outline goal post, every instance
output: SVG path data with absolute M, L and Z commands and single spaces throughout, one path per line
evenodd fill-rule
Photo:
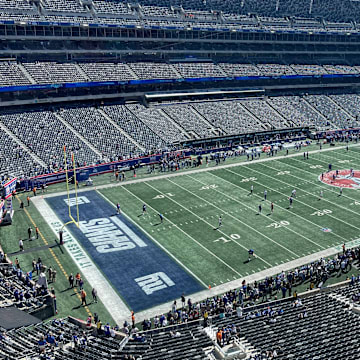
M 60 231 L 62 231 L 64 227 L 72 223 L 74 223 L 78 228 L 79 226 L 79 213 L 78 198 L 78 194 L 76 174 L 76 169 L 74 153 L 72 151 L 71 154 L 71 162 L 73 169 L 70 171 L 73 173 L 72 178 L 70 177 L 69 179 L 69 171 L 67 161 L 66 145 L 63 146 L 64 158 L 64 167 L 66 179 L 67 203 L 68 209 L 69 221 L 63 225 Z M 73 180 L 75 187 L 75 198 L 70 198 L 70 191 L 69 182 L 71 181 Z M 72 214 L 71 209 L 74 204 L 76 207 L 76 219 L 74 218 Z

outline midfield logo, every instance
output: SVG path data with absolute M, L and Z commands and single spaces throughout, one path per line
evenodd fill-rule
M 90 199 L 89 201 L 85 196 L 81 196 L 77 197 L 77 203 L 78 205 L 82 205 L 85 204 L 90 203 Z M 64 199 L 64 201 L 68 206 L 73 207 L 71 206 L 76 206 L 76 198 L 72 198 L 68 199 Z
M 141 288 L 145 293 L 146 295 L 150 295 L 155 292 L 175 285 L 175 283 L 163 272 L 159 272 L 141 277 L 134 279 L 135 281 Z
M 324 172 L 323 178 L 319 175 L 319 180 L 326 184 L 333 186 L 347 188 L 356 189 L 360 189 L 360 171 L 353 171 L 351 174 L 350 170 L 338 170 L 338 174 L 336 176 L 336 171 L 332 171 L 325 173 Z

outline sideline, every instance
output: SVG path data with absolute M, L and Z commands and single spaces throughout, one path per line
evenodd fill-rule
M 288 155 L 282 155 L 273 157 L 263 158 L 258 160 L 239 162 L 241 163 L 224 164 L 208 168 L 195 169 L 186 171 L 176 171 L 172 173 L 168 174 L 160 173 L 152 177 L 138 179 L 128 180 L 121 182 L 90 187 L 86 187 L 82 189 L 77 190 L 78 193 L 83 192 L 94 190 L 98 190 L 128 185 L 132 184 L 165 179 L 173 177 L 196 174 L 199 173 L 219 170 L 220 169 L 224 169 L 241 166 L 247 166 L 253 164 L 282 159 L 292 158 L 294 157 L 303 156 L 303 152 L 298 151 L 300 152 Z M 309 154 L 314 154 L 322 152 L 334 151 L 336 150 L 345 149 L 346 145 L 344 146 L 334 147 L 309 151 Z M 66 191 L 62 192 L 58 192 L 50 194 L 43 194 L 44 198 L 53 197 L 63 195 L 67 195 Z M 360 142 L 357 144 L 353 144 L 349 145 L 349 148 L 354 147 L 360 147 Z M 68 192 L 73 195 L 76 190 L 72 190 Z
M 39 234 L 45 245 L 49 250 L 55 261 L 59 267 L 66 279 L 68 279 L 68 275 L 66 271 L 57 257 L 55 253 L 49 245 L 47 241 L 43 235 L 41 231 L 39 231 Z M 34 221 L 26 208 L 24 208 L 24 210 L 30 221 L 35 228 L 37 227 L 36 223 Z M 81 297 L 77 288 L 73 288 L 73 290 L 80 301 L 82 301 Z M 86 311 L 90 317 L 92 315 L 88 307 L 89 306 L 84 307 Z M 19 197 L 16 197 L 19 203 L 20 203 L 20 201 Z M 39 213 L 45 218 L 42 212 Z
M 200 302 L 207 298 L 223 294 L 231 290 L 241 287 L 244 280 L 248 283 L 252 283 L 255 281 L 259 281 L 271 276 L 275 276 L 279 274 L 283 271 L 288 271 L 309 263 L 319 260 L 321 258 L 326 258 L 337 254 L 337 253 L 342 252 L 341 244 L 316 253 L 273 267 L 233 281 L 199 292 L 190 296 L 192 303 Z M 149 319 L 153 318 L 157 315 L 166 314 L 171 310 L 173 302 L 169 302 L 159 306 L 137 313 L 138 323 L 144 319 Z M 359 238 L 346 243 L 346 248 L 354 247 L 360 245 L 360 238 Z M 181 299 L 176 299 L 177 303 L 181 305 Z M 256 257 L 255 259 L 251 261 L 256 261 Z

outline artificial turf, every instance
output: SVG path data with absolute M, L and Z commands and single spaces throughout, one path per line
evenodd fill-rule
M 217 167 L 211 162 L 208 172 L 192 173 L 192 168 L 180 171 L 178 176 L 165 179 L 153 174 L 147 174 L 145 169 L 137 172 L 137 179 L 148 179 L 149 181 L 128 184 L 124 183 L 120 186 L 97 189 L 114 204 L 119 202 L 124 213 L 141 229 L 147 233 L 170 253 L 205 286 L 215 286 L 281 264 L 345 243 L 359 244 L 360 232 L 359 212 L 360 202 L 359 189 L 344 189 L 341 197 L 337 188 L 319 182 L 319 175 L 327 170 L 328 164 L 332 163 L 334 169 L 360 169 L 360 147 L 353 146 L 347 151 L 343 148 L 311 154 L 309 159 L 304 159 L 301 152 L 298 157 L 280 158 L 282 151 L 269 162 L 247 162 L 245 157 L 235 157 L 226 160 L 225 164 L 240 164 L 230 168 Z M 79 306 L 81 302 L 76 291 L 68 289 L 68 275 L 79 271 L 67 252 L 56 244 L 55 235 L 37 209 L 32 204 L 21 211 L 16 200 L 13 225 L 0 228 L 1 245 L 14 261 L 17 256 L 24 271 L 31 271 L 31 260 L 40 257 L 45 265 L 54 267 L 57 272 L 56 284 L 49 284 L 55 288 L 59 313 L 59 317 L 70 315 L 84 319 L 91 313 L 97 312 L 103 321 L 111 320 L 110 314 L 100 302 L 84 308 Z M 18 239 L 27 239 L 27 229 L 30 225 L 39 227 L 41 234 L 39 239 L 25 242 L 25 249 L 30 252 L 18 253 Z M 95 187 L 114 183 L 114 176 L 108 174 L 93 177 Z M 47 193 L 53 193 L 66 190 L 64 184 L 49 186 Z M 291 209 L 289 206 L 289 197 L 294 188 L 297 192 Z M 254 249 L 256 258 L 248 262 L 248 249 Z M 85 280 L 85 289 L 90 301 L 91 289 Z M 142 204 L 147 204 L 147 215 L 142 215 Z M 26 203 L 27 193 L 17 195 Z M 318 146 L 312 145 L 305 150 L 316 150 Z M 274 202 L 274 213 L 270 211 L 270 202 Z M 218 219 L 222 216 L 222 227 L 218 227 Z M 159 213 L 163 214 L 164 222 L 160 223 Z M 254 193 L 250 194 L 250 185 L 254 185 Z M 265 188 L 267 192 L 267 199 L 263 200 Z M 319 196 L 321 189 L 324 195 L 320 201 Z M 259 204 L 263 209 L 259 215 Z

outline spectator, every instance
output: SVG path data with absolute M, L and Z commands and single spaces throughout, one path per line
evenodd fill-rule
M 87 295 L 84 289 L 82 289 L 81 292 L 81 299 L 82 303 L 80 303 L 84 306 L 87 306 L 86 299 L 86 295 Z
M 93 302 L 96 303 L 97 303 L 97 291 L 94 287 L 92 290 L 92 292 Z
M 74 277 L 72 273 L 69 275 L 68 282 L 69 280 L 69 287 L 72 288 L 74 287 Z

